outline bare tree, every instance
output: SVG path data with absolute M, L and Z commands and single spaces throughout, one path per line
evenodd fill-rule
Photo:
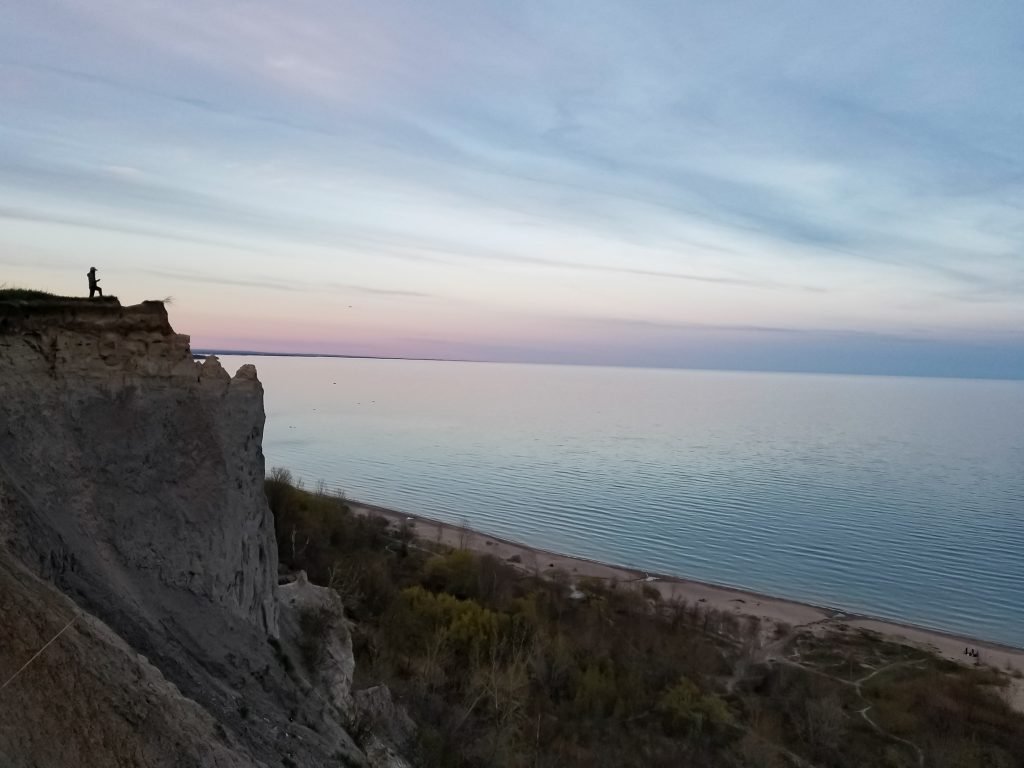
M 839 747 L 845 735 L 847 716 L 838 697 L 834 693 L 822 698 L 807 700 L 802 725 L 806 741 L 815 748 L 827 753 L 834 753 Z
M 273 467 L 270 472 L 270 479 L 276 482 L 288 485 L 292 485 L 293 481 L 293 476 L 289 469 L 278 467 Z
M 309 537 L 307 536 L 301 547 L 297 547 L 297 527 L 293 525 L 290 538 L 292 557 L 292 561 L 295 562 L 298 557 L 305 551 L 309 544 Z
M 431 692 L 444 683 L 446 662 L 450 653 L 448 628 L 438 626 L 426 640 L 425 651 L 420 669 L 416 681 L 422 688 L 424 692 Z
M 347 608 L 357 607 L 365 596 L 361 586 L 361 570 L 353 566 L 342 566 L 341 561 L 337 561 L 329 569 L 328 587 L 336 591 L 341 598 L 343 605 Z

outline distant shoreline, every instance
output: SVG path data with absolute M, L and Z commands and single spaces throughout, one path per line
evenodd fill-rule
M 307 358 L 348 359 L 390 360 L 415 361 L 446 362 L 492 362 L 446 358 L 423 358 L 340 354 L 322 353 L 295 353 L 200 349 L 193 349 L 193 358 L 203 358 L 211 356 L 235 356 L 244 357 L 249 356 L 266 357 Z
M 506 365 L 561 366 L 581 368 L 608 368 L 634 370 L 681 371 L 816 376 L 832 376 L 895 379 L 1002 382 L 1024 384 L 1024 377 L 991 376 L 987 375 L 963 376 L 923 373 L 832 371 L 742 368 L 716 368 L 648 365 L 619 365 L 611 363 L 560 361 L 507 361 L 483 359 L 389 356 L 341 354 L 333 353 L 277 352 L 210 349 L 193 349 L 193 357 L 199 359 L 211 356 L 261 357 L 340 359 L 470 363 Z
M 963 651 L 965 646 L 980 649 L 984 664 L 1001 670 L 1014 669 L 1024 674 L 1024 648 L 997 642 L 968 637 L 951 632 L 761 593 L 749 589 L 730 587 L 600 561 L 548 550 L 424 516 L 349 499 L 350 507 L 358 514 L 376 514 L 396 524 L 408 521 L 414 522 L 416 536 L 423 540 L 433 540 L 449 546 L 461 546 L 481 554 L 491 554 L 506 562 L 513 561 L 524 570 L 541 573 L 547 570 L 560 569 L 573 578 L 615 579 L 620 582 L 642 582 L 658 590 L 662 598 L 698 603 L 742 617 L 752 617 L 775 625 L 786 624 L 793 627 L 822 628 L 841 625 L 873 631 L 891 639 L 924 647 L 954 662 L 968 663 Z M 1017 704 L 1024 711 L 1024 680 L 1015 680 Z

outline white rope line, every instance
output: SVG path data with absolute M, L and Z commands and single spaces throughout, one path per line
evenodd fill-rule
M 77 613 L 59 632 L 44 645 L 20 668 L 0 687 L 0 691 L 3 690 L 29 666 L 78 619 Z

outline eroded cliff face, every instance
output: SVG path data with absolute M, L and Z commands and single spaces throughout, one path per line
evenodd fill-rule
M 103 622 L 80 611 L 73 601 L 17 564 L 0 559 L 0 661 L 4 682 L 10 661 L 20 665 L 73 620 L 71 624 L 28 670 L 0 693 L 0 766 L 39 768 L 81 766 L 127 766 L 174 765 L 183 768 L 246 768 L 258 763 L 207 710 L 186 697 L 145 658 L 127 644 Z
M 351 692 L 351 648 L 342 618 L 325 669 L 303 669 L 293 600 L 282 603 L 277 590 L 277 555 L 272 520 L 263 491 L 263 392 L 250 365 L 231 377 L 215 358 L 193 362 L 187 337 L 174 333 L 161 302 L 130 307 L 99 302 L 0 304 L 0 684 L 72 617 L 78 617 L 69 630 L 0 693 L 0 760 L 5 766 L 130 765 L 371 765 L 344 727 L 355 717 Z
M 261 443 L 264 420 L 262 388 L 251 365 L 231 378 L 214 358 L 193 363 L 187 337 L 172 332 L 163 304 L 152 302 L 135 307 L 101 307 L 100 311 L 41 307 L 30 312 L 0 309 L 0 482 L 12 502 L 37 514 L 6 516 L 1 524 L 6 539 L 25 561 L 38 563 L 41 573 L 96 604 L 143 610 L 182 590 L 215 603 L 275 635 L 278 617 L 275 596 L 277 561 L 272 519 L 264 497 Z

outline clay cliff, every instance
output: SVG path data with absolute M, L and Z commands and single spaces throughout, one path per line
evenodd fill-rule
M 246 365 L 231 377 L 214 357 L 194 362 L 187 337 L 174 332 L 161 302 L 122 307 L 115 302 L 0 302 L 0 685 L 58 632 L 65 631 L 0 693 L 0 766 L 104 766 L 365 765 L 371 762 L 345 729 L 358 716 L 351 691 L 352 653 L 341 605 L 324 590 L 302 583 L 279 589 L 273 521 L 263 492 L 263 391 L 254 368 Z M 318 670 L 306 669 L 300 660 L 297 613 L 313 603 L 332 613 L 331 646 Z

